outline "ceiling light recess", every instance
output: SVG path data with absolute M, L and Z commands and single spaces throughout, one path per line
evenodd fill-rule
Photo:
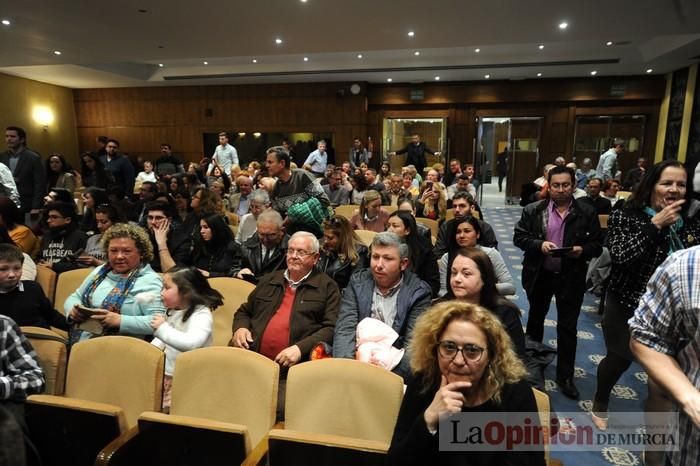
M 490 79 L 491 75 L 490 77 L 490 74 L 487 74 L 485 75 L 484 76 L 485 79 Z
M 540 44 L 538 47 L 539 50 L 543 50 L 544 48 L 544 44 Z
M 276 44 L 279 45 L 283 43 L 281 42 L 283 42 L 281 38 L 276 38 L 275 41 Z
M 413 37 L 415 36 L 415 32 L 414 31 L 410 31 L 407 33 L 408 37 Z
M 1 22 L 3 25 L 8 26 L 12 23 L 9 20 L 5 19 L 4 18 Z
M 564 21 L 563 21 L 558 24 L 559 29 L 564 30 L 568 28 L 568 22 Z

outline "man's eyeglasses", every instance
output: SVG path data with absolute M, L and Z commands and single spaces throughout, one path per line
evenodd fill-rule
M 486 349 L 474 344 L 465 344 L 464 346 L 460 347 L 455 343 L 451 341 L 441 341 L 438 346 L 438 351 L 441 357 L 452 360 L 456 357 L 457 353 L 461 351 L 464 360 L 470 362 L 479 362 L 485 350 Z
M 311 255 L 315 254 L 316 253 L 302 250 L 292 249 L 288 249 L 286 254 L 290 257 L 294 257 L 296 256 L 300 258 L 304 258 Z

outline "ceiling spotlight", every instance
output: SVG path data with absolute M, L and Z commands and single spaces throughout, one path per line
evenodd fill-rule
M 387 78 L 387 82 L 391 82 L 394 80 L 391 78 Z
M 257 63 L 258 61 L 258 60 L 254 58 L 253 60 L 252 58 L 252 63 Z
M 414 31 L 410 31 L 406 34 L 410 37 L 414 37 L 415 35 Z
M 540 72 L 538 72 L 537 75 L 537 77 L 542 77 L 542 73 Z
M 209 64 L 208 61 L 203 61 L 203 65 L 208 65 Z
M 58 56 L 59 55 L 63 54 L 62 53 L 61 51 L 57 50 L 56 49 L 53 53 Z
M 485 79 L 490 79 L 490 74 L 487 74 L 485 75 L 484 76 Z
M 606 46 L 612 46 L 614 43 L 611 41 L 607 41 L 606 44 Z
M 9 20 L 5 19 L 4 18 L 1 22 L 3 25 L 8 26 L 12 23 Z
M 435 81 L 439 81 L 440 80 L 440 76 L 435 76 L 434 79 Z
M 597 71 L 595 70 L 594 70 L 590 72 L 590 75 L 593 76 L 597 75 Z
M 568 23 L 564 21 L 564 22 L 559 23 L 558 28 L 559 26 L 559 29 L 563 30 L 567 29 L 568 25 Z
M 362 59 L 363 57 L 363 55 L 362 54 L 358 54 L 357 57 L 358 59 Z
M 163 66 L 164 68 L 164 64 L 160 63 L 157 65 L 162 68 Z
M 544 44 L 541 44 L 538 46 L 539 50 L 543 50 L 544 48 Z
M 303 61 L 306 62 L 310 61 L 309 60 L 309 58 L 307 57 L 303 57 Z
M 419 56 L 420 55 L 420 51 L 415 51 L 414 54 L 415 56 Z
M 302 4 L 303 3 L 305 3 L 309 0 L 300 0 Z
M 279 45 L 283 43 L 281 42 L 283 42 L 281 38 L 276 38 L 275 41 L 276 44 Z
M 480 53 L 481 49 L 480 51 L 480 48 L 475 48 L 474 51 L 476 53 Z
M 653 71 L 653 69 L 649 68 L 647 70 L 646 68 L 646 73 L 652 73 Z

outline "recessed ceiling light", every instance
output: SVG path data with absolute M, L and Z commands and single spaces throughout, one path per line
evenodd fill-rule
M 419 56 L 420 55 L 420 51 L 415 51 L 414 54 L 415 56 Z
M 490 74 L 487 74 L 485 75 L 484 76 L 485 79 L 490 79 Z
M 203 61 L 203 65 L 208 65 L 209 64 L 208 61 Z
M 415 35 L 414 31 L 410 31 L 406 34 L 410 37 L 414 37 Z
M 653 71 L 653 69 L 649 68 L 647 70 L 646 68 L 646 73 L 652 73 Z
M 281 43 L 283 42 L 281 38 L 276 38 L 275 41 L 275 43 L 279 45 L 279 44 L 283 44 Z
M 435 81 L 439 81 L 440 80 L 440 76 L 435 76 L 434 79 Z
M 590 72 L 590 75 L 593 76 L 597 75 L 597 71 L 595 70 L 594 70 Z
M 606 46 L 612 46 L 614 43 L 611 41 L 607 41 L 606 44 Z
M 568 25 L 569 24 L 565 21 L 559 23 L 558 28 L 559 26 L 559 29 L 563 30 L 567 29 Z
M 537 74 L 537 77 L 541 77 L 542 75 L 541 71 L 540 73 L 539 71 Z
M 61 51 L 57 50 L 56 49 L 53 53 L 56 55 L 61 55 L 62 53 Z
M 387 82 L 391 82 L 394 80 L 391 78 L 387 78 Z
M 309 58 L 307 57 L 303 57 L 303 61 L 306 62 L 310 61 L 309 60 Z
M 162 68 L 163 66 L 164 68 L 164 64 L 160 63 L 157 65 Z
M 253 60 L 252 58 L 252 62 L 254 63 L 257 63 L 258 61 L 258 60 L 254 58 Z
M 480 48 L 475 48 L 474 51 L 476 53 L 480 53 L 481 49 L 480 51 Z
M 303 3 L 305 3 L 309 0 L 300 0 L 302 4 Z
M 357 57 L 358 59 L 362 59 L 363 57 L 363 55 L 362 54 L 358 54 Z
M 544 48 L 544 44 L 541 44 L 538 46 L 539 50 L 543 50 Z
M 4 18 L 1 22 L 3 25 L 8 26 L 12 23 L 9 20 L 5 19 Z

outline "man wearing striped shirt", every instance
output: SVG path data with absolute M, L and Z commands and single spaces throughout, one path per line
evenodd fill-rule
M 677 422 L 679 443 L 677 451 L 667 451 L 667 463 L 675 466 L 700 464 L 700 328 L 698 323 L 700 304 L 700 245 L 673 254 L 658 268 L 647 284 L 647 288 L 634 315 L 629 321 L 631 338 L 630 345 L 632 351 L 652 379 L 670 395 L 678 406 L 679 414 Z

